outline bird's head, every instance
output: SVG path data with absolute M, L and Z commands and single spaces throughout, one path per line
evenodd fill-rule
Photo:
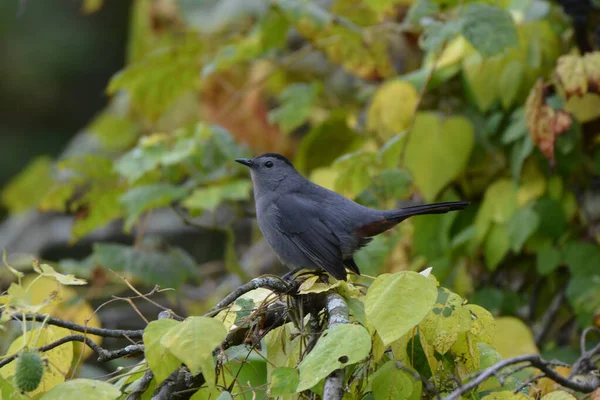
M 254 185 L 255 191 L 273 191 L 279 187 L 288 177 L 298 174 L 291 162 L 285 157 L 276 153 L 267 153 L 251 159 L 236 159 L 235 161 L 250 168 L 252 180 Z

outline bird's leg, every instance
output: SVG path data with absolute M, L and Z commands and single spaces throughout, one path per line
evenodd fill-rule
M 285 281 L 294 281 L 294 276 L 299 272 L 305 268 L 301 267 L 298 267 L 287 273 L 282 276 L 281 279 Z

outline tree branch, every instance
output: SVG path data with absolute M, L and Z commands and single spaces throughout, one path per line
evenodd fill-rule
M 474 389 L 490 377 L 495 376 L 503 369 L 516 364 L 526 363 L 530 366 L 537 368 L 547 377 L 566 388 L 585 393 L 589 393 L 595 390 L 599 387 L 600 383 L 596 382 L 586 382 L 578 379 L 566 378 L 555 371 L 552 367 L 552 362 L 544 360 L 539 355 L 534 354 L 520 356 L 504 360 L 486 369 L 479 374 L 472 380 L 450 393 L 445 399 L 450 400 L 460 399 L 462 395 Z M 592 356 L 600 351 L 600 344 L 593 349 L 583 355 L 574 365 L 580 364 L 582 359 L 588 359 Z
M 122 349 L 111 351 L 105 349 L 95 343 L 87 336 L 76 334 L 72 334 L 53 342 L 35 349 L 38 352 L 46 352 L 66 343 L 76 341 L 84 343 L 98 355 L 98 362 L 106 362 L 114 359 L 143 353 L 144 349 L 144 345 L 129 345 Z M 7 357 L 0 361 L 0 368 L 10 363 L 19 357 L 20 354 L 16 353 L 8 357 Z
M 240 297 L 246 293 L 247 293 L 258 288 L 267 288 L 276 293 L 282 293 L 280 294 L 288 293 L 291 288 L 287 283 L 278 277 L 268 276 L 262 276 L 254 279 L 236 289 L 208 311 L 204 316 L 211 317 L 215 315 L 220 311 L 234 302 Z
M 20 321 L 24 320 L 29 321 L 46 322 L 44 323 L 65 328 L 82 333 L 105 337 L 118 338 L 141 339 L 143 335 L 143 329 L 139 330 L 126 330 L 110 329 L 90 327 L 77 324 L 64 320 L 40 314 L 26 314 L 25 316 L 14 314 L 11 319 Z
M 341 324 L 349 324 L 349 312 L 348 307 L 343 297 L 336 292 L 331 291 L 326 294 L 326 305 L 329 317 L 328 329 Z M 323 391 L 323 400 L 339 400 L 343 398 L 344 388 L 345 367 L 334 371 L 326 378 Z

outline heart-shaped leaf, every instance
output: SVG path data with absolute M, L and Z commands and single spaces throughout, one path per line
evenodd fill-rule
M 473 148 L 475 135 L 473 125 L 465 117 L 452 117 L 444 120 L 432 113 L 419 113 L 416 118 L 415 123 L 406 148 L 405 163 L 408 170 L 412 173 L 415 184 L 420 190 L 428 201 L 432 201 L 444 187 L 460 175 L 466 166 Z

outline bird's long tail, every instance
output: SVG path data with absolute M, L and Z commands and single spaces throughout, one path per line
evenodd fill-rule
M 454 202 L 447 202 L 423 205 L 413 206 L 389 211 L 386 216 L 387 219 L 393 220 L 397 223 L 409 217 L 417 215 L 436 214 L 441 214 L 453 211 L 461 210 L 467 207 L 471 203 L 464 201 L 458 201 Z
M 371 237 L 379 234 L 391 228 L 406 219 L 412 216 L 430 214 L 440 214 L 452 211 L 462 210 L 471 203 L 462 201 L 456 202 L 448 202 L 424 205 L 414 206 L 399 209 L 382 211 L 378 218 L 360 227 L 359 231 L 362 237 Z

